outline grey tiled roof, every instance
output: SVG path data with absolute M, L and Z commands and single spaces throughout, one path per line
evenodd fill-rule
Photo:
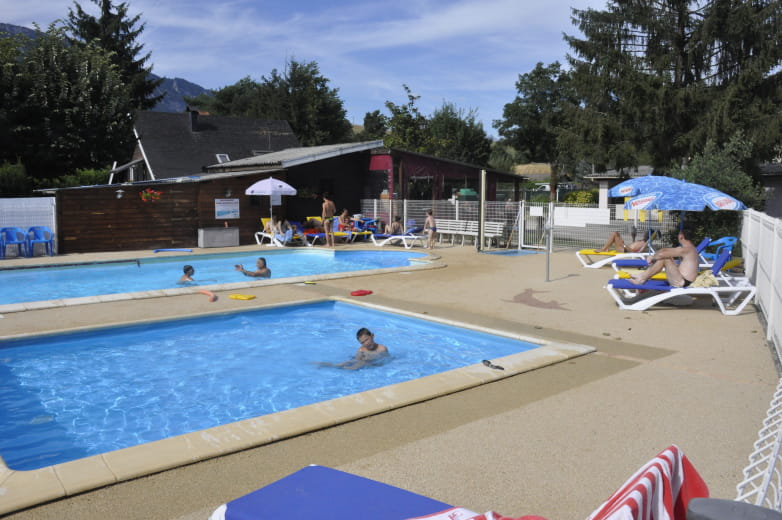
M 250 157 L 255 153 L 263 153 L 298 147 L 299 143 L 287 121 L 254 119 L 222 116 L 198 115 L 192 116 L 189 112 L 171 113 L 144 111 L 138 114 L 135 127 L 145 154 L 157 179 L 186 176 L 203 172 L 206 166 L 219 162 L 215 154 L 226 154 L 231 159 Z
M 213 171 L 217 169 L 259 167 L 287 167 L 346 154 L 369 150 L 384 146 L 381 140 L 353 143 L 347 143 L 307 147 L 291 148 L 279 151 L 218 164 L 209 165 L 209 170 Z

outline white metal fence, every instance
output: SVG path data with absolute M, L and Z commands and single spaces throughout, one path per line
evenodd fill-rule
M 782 221 L 753 210 L 744 211 L 741 238 L 746 273 L 757 288 L 755 302 L 766 323 L 766 338 L 775 350 L 778 360 L 782 351 L 782 270 L 778 256 L 782 253 Z M 782 378 L 771 401 L 757 440 L 749 457 L 749 464 L 743 471 L 743 479 L 737 486 L 737 500 L 772 509 L 782 511 L 782 423 Z
M 54 197 L 33 197 L 29 198 L 0 198 L 0 228 L 9 227 L 17 227 L 25 230 L 33 226 L 46 226 L 50 228 L 56 238 L 57 234 L 56 223 L 56 206 Z M 53 250 L 57 254 L 57 243 L 55 239 Z M 13 248 L 7 252 L 11 255 L 15 254 Z
M 495 243 L 498 248 L 544 248 L 544 230 L 553 211 L 553 249 L 602 247 L 611 231 L 619 231 L 627 242 L 634 228 L 640 238 L 649 227 L 657 232 L 656 245 L 668 246 L 670 232 L 678 228 L 678 212 L 648 211 L 626 211 L 619 205 L 613 205 L 608 208 L 598 208 L 596 204 L 587 205 L 535 202 L 499 202 L 487 201 L 484 209 L 486 221 L 504 223 L 503 237 Z M 480 208 L 478 201 L 426 201 L 379 199 L 364 199 L 361 204 L 361 214 L 387 224 L 394 216 L 402 216 L 403 222 L 422 226 L 427 209 L 432 209 L 436 220 L 478 221 Z
M 749 465 L 743 470 L 743 479 L 737 486 L 737 493 L 736 500 L 772 509 L 778 511 L 782 510 L 782 459 L 780 459 L 780 448 L 782 448 L 782 380 L 781 380 L 772 399 L 757 440 L 753 446 L 753 451 L 749 457 Z
M 746 274 L 757 288 L 756 304 L 766 320 L 767 340 L 775 346 L 777 357 L 782 360 L 782 279 L 782 263 L 779 258 L 782 254 L 782 220 L 771 217 L 763 213 L 748 209 L 744 214 L 741 237 Z

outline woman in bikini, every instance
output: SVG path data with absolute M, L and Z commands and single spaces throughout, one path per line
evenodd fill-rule
M 634 236 L 632 237 L 633 241 L 627 246 L 619 233 L 615 231 L 610 234 L 608 239 L 604 246 L 600 249 L 596 251 L 603 252 L 609 251 L 613 247 L 618 253 L 637 253 L 642 251 L 647 245 L 649 234 L 650 233 L 647 229 L 642 240 L 634 240 Z

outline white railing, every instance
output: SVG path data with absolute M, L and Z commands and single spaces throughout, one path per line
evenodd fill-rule
M 625 239 L 629 241 L 633 227 L 640 238 L 648 228 L 658 231 L 655 246 L 669 246 L 669 231 L 678 228 L 678 212 L 656 211 L 625 211 L 621 205 L 611 205 L 607 208 L 600 208 L 595 204 L 573 204 L 541 202 L 507 202 L 487 201 L 484 210 L 486 221 L 504 223 L 504 235 L 497 243 L 500 247 L 529 248 L 544 248 L 543 232 L 552 211 L 554 215 L 552 244 L 554 248 L 589 248 L 602 246 L 612 231 L 619 231 Z M 479 205 L 478 201 L 456 200 L 427 201 L 390 199 L 363 199 L 361 203 L 361 215 L 388 223 L 392 217 L 401 216 L 404 223 L 413 222 L 417 225 L 423 225 L 426 211 L 432 208 L 435 219 L 467 221 L 477 221 L 479 217 Z
M 746 274 L 757 288 L 756 303 L 766 322 L 766 338 L 775 348 L 778 359 L 782 359 L 782 278 L 782 260 L 782 220 L 771 217 L 763 213 L 748 209 L 744 214 L 741 239 Z
M 780 450 L 782 446 L 782 379 L 779 384 L 773 397 L 761 430 L 754 445 L 754 450 L 749 457 L 749 464 L 743 471 L 744 479 L 738 484 L 736 500 L 782 512 L 782 461 L 780 457 Z
M 782 221 L 753 210 L 747 210 L 744 214 L 741 237 L 746 274 L 757 288 L 755 302 L 766 323 L 766 338 L 774 349 L 778 360 L 782 350 L 782 268 L 779 256 L 782 252 Z M 765 419 L 749 458 L 749 463 L 743 472 L 744 479 L 737 485 L 737 500 L 782 512 L 782 404 L 782 378 L 773 396 Z

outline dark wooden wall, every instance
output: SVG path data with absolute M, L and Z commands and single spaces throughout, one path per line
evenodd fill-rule
M 251 175 L 203 182 L 119 185 L 60 190 L 57 195 L 58 241 L 59 253 L 71 253 L 197 247 L 199 228 L 230 226 L 239 228 L 241 245 L 255 243 L 254 233 L 260 229 L 260 217 L 269 215 L 269 197 L 251 197 L 244 195 L 245 188 L 264 177 Z M 240 219 L 224 220 L 215 219 L 214 199 L 237 198 L 240 202 Z M 148 187 L 161 192 L 160 200 L 144 202 L 138 193 Z M 124 190 L 122 199 L 116 197 L 117 190 Z M 231 197 L 226 197 L 226 189 L 231 189 Z M 275 176 L 284 179 L 284 174 Z M 283 196 L 283 206 L 287 202 Z

